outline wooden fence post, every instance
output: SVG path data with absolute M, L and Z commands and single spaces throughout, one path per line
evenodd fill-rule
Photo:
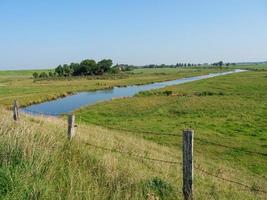
M 184 199 L 187 200 L 192 200 L 193 198 L 193 143 L 194 131 L 189 129 L 183 131 L 183 189 Z
M 75 134 L 75 124 L 74 126 L 75 122 L 75 115 L 72 114 L 68 116 L 68 137 L 70 141 L 74 136 Z
M 16 121 L 20 120 L 19 119 L 19 105 L 17 100 L 15 100 L 13 106 L 13 119 Z

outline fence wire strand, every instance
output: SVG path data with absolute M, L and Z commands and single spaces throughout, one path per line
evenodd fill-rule
M 160 136 L 171 136 L 178 137 L 182 137 L 182 135 L 181 134 L 177 134 L 171 133 L 170 134 L 166 133 L 159 133 L 147 131 L 139 131 L 139 130 L 137 131 L 129 130 L 121 128 L 116 128 L 105 126 L 107 129 L 122 131 L 134 133 L 140 133 L 153 135 Z
M 232 149 L 243 152 L 251 154 L 254 154 L 262 156 L 267 156 L 267 153 L 265 153 L 253 151 L 248 150 L 236 147 L 229 146 L 213 142 L 203 139 L 194 137 L 194 140 L 198 141 L 212 145 L 221 147 L 226 148 Z M 146 131 L 137 131 L 129 130 L 121 128 L 116 128 L 105 126 L 107 128 L 113 130 L 123 131 L 135 133 L 140 133 L 152 135 L 161 136 L 169 136 L 178 137 L 182 137 L 182 135 L 180 134 L 175 134 L 169 133 L 171 134 L 165 133 L 158 133 Z
M 253 191 L 265 193 L 267 194 L 267 191 L 260 189 L 255 188 L 252 186 L 247 185 L 243 183 L 236 181 L 224 178 L 209 172 L 199 167 L 195 167 L 193 168 L 203 173 L 212 177 L 214 177 L 223 181 L 232 183 L 237 185 L 242 186 L 249 189 L 251 190 L 249 191 Z
M 130 157 L 138 158 L 152 161 L 164 163 L 171 164 L 177 164 L 182 165 L 182 163 L 178 161 L 174 161 L 164 160 L 153 158 L 142 156 L 130 154 L 129 153 L 120 151 L 115 149 L 111 149 L 104 147 L 99 146 L 85 142 L 85 144 L 95 148 L 98 149 L 104 150 L 105 151 L 114 152 L 126 155 Z M 194 170 L 195 169 L 205 174 L 223 181 L 238 185 L 250 189 L 248 190 L 252 192 L 254 191 L 256 192 L 267 193 L 267 191 L 260 189 L 255 188 L 252 186 L 247 185 L 243 183 L 237 181 L 224 178 L 214 174 L 207 171 L 202 168 L 194 166 Z
M 232 149 L 243 152 L 251 154 L 255 154 L 263 156 L 267 156 L 267 153 L 265 153 L 253 151 L 248 150 L 236 147 L 234 147 L 230 146 L 217 143 L 209 141 L 204 139 L 199 138 L 195 138 L 193 139 L 204 143 L 206 143 L 212 145 L 221 147 L 225 148 Z
M 198 138 L 195 137 L 194 140 L 195 140 L 212 145 L 221 147 L 226 148 L 232 149 L 243 152 L 251 154 L 254 154 L 263 156 L 267 156 L 267 153 L 265 153 L 253 151 L 248 150 L 236 147 L 229 146 L 222 144 L 217 143 L 209 141 L 204 139 Z M 105 127 L 112 130 L 126 131 L 127 132 L 140 133 L 152 135 L 161 136 L 167 136 L 182 137 L 182 135 L 181 134 L 165 133 L 158 133 L 147 131 L 134 131 L 121 128 L 119 128 Z M 22 109 L 24 110 L 31 113 L 39 115 L 52 116 L 58 117 L 61 116 L 68 115 L 68 113 L 44 113 L 31 110 L 24 108 Z M 79 114 L 79 121 L 82 122 L 82 118 Z
M 172 161 L 159 159 L 153 158 L 148 157 L 144 156 L 137 155 L 126 152 L 120 151 L 116 149 L 111 149 L 104 147 L 98 146 L 87 142 L 83 142 L 87 145 L 93 147 L 97 149 L 100 149 L 105 151 L 114 152 L 129 156 L 130 157 L 138 158 L 152 161 L 164 163 L 171 164 L 178 164 L 182 165 L 182 163 L 177 161 Z
M 87 142 L 83 142 L 87 145 L 96 148 L 94 149 L 98 149 L 106 151 L 118 153 L 131 157 L 146 160 L 174 165 L 178 164 L 182 166 L 182 162 L 158 159 L 144 156 L 136 155 L 126 152 L 121 151 L 116 149 L 111 149 L 104 147 L 98 146 Z M 251 192 L 259 192 L 267 194 L 266 190 L 256 188 L 252 186 L 247 185 L 247 184 L 225 178 L 222 177 L 209 172 L 200 167 L 196 166 L 193 168 L 207 175 L 218 179 L 222 181 L 228 182 L 234 184 L 247 188 Z M 195 140 L 210 144 L 216 146 L 233 149 L 240 151 L 246 152 L 247 153 L 256 154 L 264 156 L 267 156 L 267 154 L 266 153 L 256 152 L 251 151 L 242 149 L 236 147 L 232 147 L 225 145 L 212 142 L 199 138 L 194 138 Z M 22 111 L 24 111 L 35 114 L 39 115 L 48 116 L 55 116 L 57 117 L 67 115 L 69 114 L 64 113 L 60 114 L 58 113 L 43 113 L 36 111 L 30 110 L 22 107 Z M 155 133 L 153 132 L 131 131 L 124 129 L 119 129 L 108 127 L 106 128 L 111 129 L 124 131 L 131 132 L 140 132 L 142 133 L 155 135 L 162 136 L 160 135 L 167 136 L 173 136 L 182 137 L 182 135 L 175 134 Z M 82 116 L 79 116 L 79 119 L 82 120 Z
M 233 149 L 239 151 L 240 151 L 251 154 L 255 154 L 263 156 L 267 156 L 267 153 L 258 152 L 254 151 L 250 151 L 250 150 L 243 149 L 236 147 L 229 146 L 217 143 L 208 141 L 208 140 L 203 139 L 194 137 L 194 141 L 195 140 L 206 143 L 212 145 L 221 147 L 226 148 Z M 125 129 L 117 128 L 106 127 L 109 129 L 123 131 L 138 133 L 142 133 L 147 134 L 159 136 L 167 136 L 182 137 L 182 135 L 180 134 L 175 134 L 159 133 L 144 131 L 133 131 Z

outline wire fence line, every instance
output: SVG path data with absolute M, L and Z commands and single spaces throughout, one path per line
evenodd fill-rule
M 218 146 L 225 148 L 233 149 L 239 151 L 251 154 L 255 154 L 263 156 L 267 156 L 267 153 L 258 152 L 254 151 L 247 150 L 242 148 L 234 147 L 226 145 L 213 142 L 203 139 L 199 138 L 194 138 L 195 140 L 200 141 L 204 143 L 207 143 L 211 145 Z
M 132 131 L 125 129 L 120 128 L 106 127 L 106 128 L 114 130 L 117 130 L 131 132 L 141 133 L 154 135 L 161 136 L 173 136 L 182 137 L 182 135 L 178 134 L 172 134 L 162 133 L 158 133 L 147 131 Z M 24 111 L 28 111 L 25 113 L 30 113 L 38 115 L 47 116 L 55 116 L 57 117 L 69 115 L 72 113 L 58 113 L 44 112 L 36 111 L 25 108 L 21 108 L 20 110 Z M 79 118 L 78 119 L 82 120 L 82 116 L 78 115 Z
M 194 140 L 199 141 L 203 143 L 207 143 L 208 144 L 225 148 L 227 148 L 243 152 L 251 154 L 254 154 L 262 156 L 267 156 L 267 153 L 264 153 L 255 151 L 251 151 L 246 149 L 230 146 L 218 143 L 195 137 Z M 157 133 L 150 131 L 137 131 L 129 130 L 121 128 L 115 128 L 107 126 L 105 127 L 112 130 L 126 131 L 127 132 L 140 133 L 152 135 L 161 136 L 169 136 L 178 137 L 182 137 L 182 135 L 181 134 L 167 133 Z M 26 108 L 22 108 L 22 110 L 24 110 L 30 113 L 37 114 L 35 115 L 52 116 L 58 117 L 61 116 L 66 116 L 70 114 L 71 113 L 48 113 L 50 112 L 45 113 L 31 110 Z M 82 121 L 82 116 L 78 115 L 78 120 L 81 121 Z
M 229 182 L 243 187 L 250 189 L 250 191 L 260 192 L 265 193 L 267 194 L 267 191 L 265 190 L 259 189 L 253 186 L 250 186 L 246 184 L 236 181 L 225 178 L 222 177 L 215 174 L 211 173 L 207 171 L 202 168 L 194 166 L 196 167 L 193 168 L 207 175 L 214 177 L 223 181 Z
M 87 142 L 83 142 L 87 145 L 96 149 L 100 149 L 104 151 L 114 152 L 117 153 L 125 155 L 130 157 L 157 162 L 174 165 L 181 165 L 184 163 L 177 161 L 173 161 L 154 158 L 134 154 L 127 152 L 122 151 L 115 149 L 110 149 L 105 147 L 99 146 Z M 267 190 L 260 189 L 254 186 L 250 186 L 244 183 L 229 179 L 220 176 L 207 171 L 202 168 L 198 166 L 196 166 L 193 168 L 207 175 L 215 178 L 222 181 L 230 183 L 249 189 L 250 192 L 259 192 L 267 194 Z M 266 154 L 265 153 L 255 152 L 238 148 L 236 147 L 232 147 L 225 145 L 212 142 L 205 140 L 206 139 L 195 138 L 195 140 L 196 140 L 213 145 L 222 147 L 227 148 L 229 148 L 241 151 L 248 153 L 257 154 L 264 156 L 266 156 Z M 63 114 L 55 113 L 43 113 L 35 111 L 30 110 L 25 108 L 22 109 L 25 110 L 25 111 L 39 115 L 52 116 L 58 116 L 71 115 L 69 114 L 61 113 Z M 183 135 L 171 134 L 163 134 L 164 136 L 168 135 L 169 136 L 177 136 L 181 137 Z M 150 132 L 143 132 L 141 133 L 150 134 L 161 135 L 161 134 Z M 79 115 L 79 119 L 82 119 L 81 115 L 80 117 Z M 113 128 L 113 129 L 118 130 L 118 129 Z M 124 130 L 127 131 L 129 130 Z
M 139 130 L 137 131 L 120 128 L 116 128 L 108 126 L 104 126 L 107 128 L 113 130 L 123 131 L 127 132 L 136 133 L 140 133 L 153 135 L 160 136 L 171 136 L 178 137 L 182 137 L 182 135 L 180 134 L 169 133 L 165 133 L 163 132 L 159 133 L 148 131 L 139 131 Z M 98 125 L 97 123 L 96 125 Z
M 126 152 L 120 151 L 115 149 L 111 149 L 104 147 L 98 146 L 87 142 L 83 142 L 87 145 L 96 148 L 94 149 L 99 149 L 105 151 L 113 152 L 122 154 L 127 156 L 141 159 L 158 162 L 167 164 L 178 165 L 176 164 L 182 165 L 183 163 L 178 161 L 174 161 L 158 159 L 144 156 L 136 155 Z M 259 192 L 267 194 L 267 191 L 263 190 L 264 189 L 259 189 L 253 186 L 250 186 L 244 183 L 222 177 L 207 171 L 202 168 L 198 166 L 194 166 L 194 170 L 195 169 L 207 175 L 223 181 L 238 185 L 249 189 L 249 191 L 254 192 Z
M 182 163 L 178 161 L 174 161 L 158 159 L 149 157 L 143 156 L 138 155 L 129 153 L 130 152 L 125 152 L 115 149 L 111 149 L 104 147 L 98 146 L 87 142 L 83 142 L 87 145 L 93 147 L 97 149 L 100 149 L 106 151 L 119 153 L 130 157 L 138 158 L 152 161 L 164 163 L 171 164 L 176 164 L 174 165 L 178 164 L 182 165 Z
M 251 154 L 255 154 L 263 156 L 267 156 L 267 153 L 258 152 L 254 151 L 247 150 L 242 148 L 235 147 L 226 145 L 213 142 L 203 139 L 195 137 L 194 136 L 194 140 L 201 141 L 199 142 L 207 143 L 211 145 L 217 146 L 225 148 L 233 149 L 239 151 L 240 151 Z M 131 130 L 120 128 L 115 128 L 107 126 L 104 126 L 107 128 L 113 130 L 126 131 L 124 132 L 140 133 L 147 134 L 159 136 L 167 136 L 182 137 L 182 135 L 180 134 L 172 134 L 162 133 L 158 133 L 147 131 L 137 131 Z M 98 125 L 97 123 L 96 125 Z

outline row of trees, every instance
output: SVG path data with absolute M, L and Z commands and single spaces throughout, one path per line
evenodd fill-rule
M 54 72 L 49 72 L 48 74 L 44 72 L 38 74 L 36 71 L 33 75 L 34 78 L 60 77 L 78 76 L 97 75 L 103 75 L 103 74 L 108 72 L 115 73 L 119 71 L 128 71 L 132 70 L 136 68 L 166 68 L 187 67 L 192 67 L 205 65 L 216 66 L 222 67 L 223 66 L 235 65 L 235 63 L 223 63 L 223 61 L 216 62 L 211 64 L 206 63 L 206 64 L 181 63 L 178 63 L 174 65 L 167 65 L 163 64 L 159 65 L 153 64 L 142 66 L 137 67 L 137 66 L 122 64 L 118 64 L 112 67 L 113 63 L 111 59 L 104 59 L 100 61 L 97 63 L 95 60 L 91 59 L 88 59 L 84 60 L 80 63 L 75 63 L 60 65 L 56 67 Z
M 64 66 L 60 65 L 55 69 L 55 73 L 60 77 L 67 76 L 77 76 L 96 75 L 101 75 L 109 71 L 111 71 L 111 68 L 113 64 L 112 60 L 108 59 L 104 59 L 96 63 L 96 61 L 91 59 L 88 59 L 84 60 L 80 63 L 72 63 L 69 65 L 66 64 L 62 65 Z
M 153 64 L 142 66 L 142 68 L 167 68 L 165 67 L 170 68 L 184 67 L 188 67 L 205 66 L 220 66 L 218 67 L 226 66 L 235 65 L 235 63 L 223 63 L 223 61 L 218 61 L 220 62 L 210 63 L 212 64 L 207 63 L 203 64 L 185 63 L 178 63 L 174 65 L 169 65 L 163 64 L 159 65 Z
M 102 75 L 107 72 L 115 73 L 117 70 L 114 68 L 112 68 L 113 63 L 112 60 L 108 59 L 104 59 L 100 61 L 97 63 L 95 60 L 91 59 L 88 59 L 84 60 L 80 63 L 75 63 L 60 65 L 56 67 L 54 72 L 48 72 L 50 73 L 43 72 L 39 74 L 37 72 L 33 73 L 33 77 L 36 78 L 61 77 L 76 76 L 98 75 Z
M 221 66 L 219 67 L 225 66 L 236 65 L 236 63 L 223 63 L 223 61 L 219 61 L 221 62 L 212 63 L 212 66 Z
M 57 76 L 56 75 L 55 71 L 54 73 L 50 71 L 51 72 L 45 73 L 47 72 L 42 72 L 39 74 L 36 72 L 33 73 L 33 77 L 36 79 L 37 78 L 45 78 Z
M 153 64 L 142 66 L 142 68 L 171 68 L 184 67 L 199 66 L 201 66 L 201 64 L 185 63 L 178 63 L 174 65 L 169 65 L 163 64 L 159 65 Z
M 212 66 L 218 66 L 222 67 L 224 65 L 223 61 L 218 61 L 220 62 L 212 63 Z

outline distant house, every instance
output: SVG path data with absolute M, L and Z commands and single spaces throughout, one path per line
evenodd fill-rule
M 114 68 L 119 70 L 122 71 L 128 71 L 132 68 L 134 67 L 124 64 L 118 64 L 114 66 Z

